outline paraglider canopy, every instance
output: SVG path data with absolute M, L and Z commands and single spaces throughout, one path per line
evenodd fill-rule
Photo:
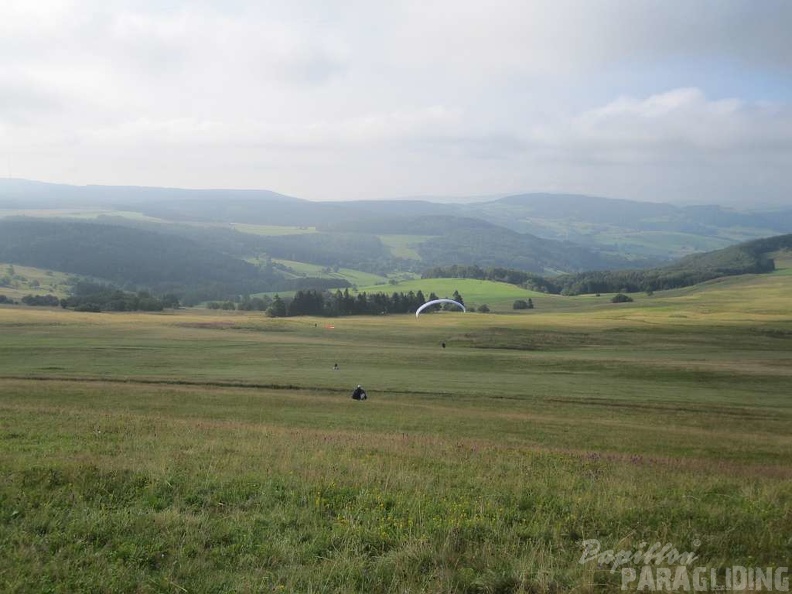
M 445 298 L 441 298 L 428 301 L 419 307 L 416 312 L 416 318 L 425 309 L 433 305 L 444 303 L 448 303 L 453 304 L 461 308 L 463 312 L 466 310 L 463 304 L 457 301 L 451 299 Z

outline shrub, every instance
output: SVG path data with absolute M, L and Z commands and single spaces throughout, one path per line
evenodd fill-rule
M 627 295 L 622 293 L 618 293 L 613 297 L 611 299 L 611 303 L 620 303 L 631 302 L 634 300 L 629 296 Z

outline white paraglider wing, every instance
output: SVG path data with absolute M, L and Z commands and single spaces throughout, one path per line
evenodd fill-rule
M 453 304 L 459 307 L 464 311 L 466 310 L 463 304 L 451 299 L 445 298 L 439 298 L 441 299 L 430 300 L 423 304 L 417 309 L 416 314 L 416 318 L 425 309 L 433 305 L 443 303 L 448 303 Z

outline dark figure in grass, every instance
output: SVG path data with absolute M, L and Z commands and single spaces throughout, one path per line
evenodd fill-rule
M 367 395 L 360 385 L 358 385 L 352 394 L 352 399 L 357 400 L 365 400 L 367 399 Z

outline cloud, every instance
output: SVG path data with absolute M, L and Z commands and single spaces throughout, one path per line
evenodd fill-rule
M 727 156 L 743 157 L 747 155 L 792 154 L 792 110 L 789 105 L 760 102 L 749 102 L 734 98 L 711 100 L 698 88 L 682 88 L 640 99 L 626 96 L 617 99 L 602 107 L 589 110 L 575 117 L 569 122 L 567 134 L 557 134 L 557 144 L 585 149 L 614 158 L 623 157 L 627 163 L 636 159 L 655 160 L 700 158 L 709 159 Z M 546 131 L 544 136 L 553 138 L 555 131 Z
M 81 137 L 83 142 L 99 145 L 125 146 L 150 143 L 153 138 L 158 143 L 184 146 L 194 144 L 222 147 L 230 145 L 292 149 L 327 150 L 334 151 L 352 148 L 362 148 L 420 142 L 427 137 L 435 138 L 452 137 L 460 124 L 460 112 L 440 106 L 431 106 L 426 108 L 371 114 L 339 120 L 319 120 L 296 125 L 269 120 L 244 120 L 238 121 L 203 119 L 187 117 L 157 120 L 145 118 L 124 121 L 110 126 L 85 130 Z
M 399 0 L 382 4 L 356 0 L 228 0 L 222 3 L 209 0 L 5 0 L 0 29 L 0 133 L 15 175 L 64 182 L 201 186 L 264 187 L 309 197 L 358 197 L 421 193 L 486 193 L 532 189 L 569 189 L 645 197 L 671 167 L 704 194 L 708 182 L 714 200 L 723 191 L 716 174 L 744 188 L 757 179 L 778 196 L 789 187 L 792 39 L 785 27 L 792 19 L 792 3 L 781 0 L 700 2 L 684 0 L 531 0 L 495 0 L 486 3 L 463 0 Z M 683 182 L 671 193 L 684 194 Z

